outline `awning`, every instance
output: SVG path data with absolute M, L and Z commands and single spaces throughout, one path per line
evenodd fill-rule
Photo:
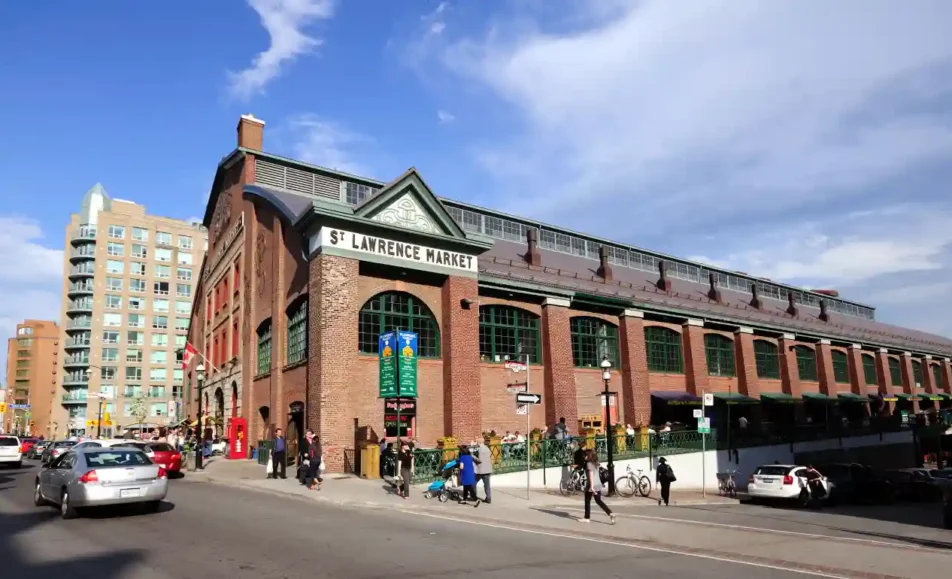
M 839 400 L 848 402 L 863 403 L 869 403 L 869 397 L 860 395 L 853 393 L 839 393 L 838 396 Z
M 766 400 L 771 402 L 778 403 L 793 404 L 803 401 L 786 393 L 780 393 L 772 392 L 770 393 L 761 393 L 762 400 Z
M 918 398 L 914 395 L 912 395 L 904 393 L 900 393 L 896 394 L 897 399 L 906 400 L 914 400 Z
M 713 394 L 714 398 L 732 405 L 747 404 L 756 404 L 760 402 L 759 400 L 739 393 L 717 392 Z
M 869 398 L 875 400 L 882 400 L 886 402 L 894 402 L 898 401 L 898 397 L 891 395 L 869 394 Z
M 819 393 L 804 393 L 802 398 L 806 399 L 819 402 L 826 402 L 831 403 L 836 401 L 836 399 L 832 398 L 825 394 Z
M 941 394 L 920 394 L 918 399 L 922 400 L 941 401 L 946 399 L 945 395 Z
M 683 405 L 700 406 L 702 402 L 701 398 L 695 395 L 686 392 L 666 391 L 651 391 L 651 396 L 670 405 Z

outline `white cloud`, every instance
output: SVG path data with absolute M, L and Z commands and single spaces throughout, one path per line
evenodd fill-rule
M 293 157 L 313 164 L 357 175 L 372 175 L 371 170 L 355 159 L 362 154 L 362 150 L 372 142 L 370 138 L 347 129 L 339 124 L 325 120 L 313 114 L 295 116 L 288 121 L 286 129 Z
M 252 9 L 257 12 L 270 39 L 268 48 L 254 57 L 250 65 L 241 71 L 229 74 L 231 93 L 240 98 L 247 98 L 264 90 L 268 83 L 277 77 L 285 66 L 300 56 L 312 52 L 324 41 L 306 33 L 305 30 L 316 21 L 329 19 L 333 16 L 335 2 L 331 0 L 246 0 Z
M 451 113 L 447 111 L 443 110 L 438 110 L 437 115 L 438 121 L 442 124 L 447 124 L 452 122 L 455 120 L 455 116 Z
M 445 14 L 449 6 L 447 2 L 440 2 L 434 11 L 421 17 L 421 19 L 427 27 L 427 33 L 431 35 L 440 35 L 445 30 L 446 24 L 445 19 Z

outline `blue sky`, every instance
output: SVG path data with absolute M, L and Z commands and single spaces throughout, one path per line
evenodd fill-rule
M 5 112 L 0 150 L 5 177 L 0 184 L 0 251 L 8 262 L 0 273 L 0 338 L 24 317 L 58 317 L 64 227 L 87 188 L 100 181 L 113 196 L 143 203 L 154 213 L 183 218 L 201 215 L 217 161 L 234 147 L 237 117 L 249 112 L 266 121 L 266 150 L 386 180 L 415 165 L 437 193 L 739 270 L 812 287 L 836 287 L 846 297 L 876 305 L 882 320 L 952 336 L 947 302 L 952 292 L 952 192 L 952 37 L 947 32 L 952 4 L 928 0 L 907 4 L 886 1 L 714 2 L 511 0 L 490 1 L 274 0 L 145 3 L 110 0 L 82 3 L 50 0 L 41 7 L 17 2 L 5 8 L 0 46 L 0 110 Z

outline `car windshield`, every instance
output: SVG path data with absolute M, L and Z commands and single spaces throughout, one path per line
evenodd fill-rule
M 0 446 L 18 446 L 17 439 L 8 437 L 3 437 L 5 438 L 0 438 Z
M 171 452 L 175 450 L 169 444 L 165 443 L 155 443 L 150 445 L 151 449 L 155 452 Z
M 789 470 L 789 467 L 779 466 L 760 466 L 754 474 L 772 476 L 783 476 L 787 474 Z
M 54 448 L 58 448 L 71 447 L 77 444 L 73 441 L 61 441 L 54 444 Z
M 110 449 L 112 450 L 95 451 L 86 453 L 85 458 L 88 465 L 95 468 L 112 467 L 128 467 L 152 464 L 148 459 L 141 451 L 135 450 L 130 450 Z

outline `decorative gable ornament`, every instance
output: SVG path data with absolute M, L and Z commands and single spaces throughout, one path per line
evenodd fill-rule
M 412 193 L 407 192 L 373 216 L 371 220 L 406 229 L 432 234 L 439 234 L 444 233 L 443 229 L 437 225 L 426 210 L 421 207 Z

